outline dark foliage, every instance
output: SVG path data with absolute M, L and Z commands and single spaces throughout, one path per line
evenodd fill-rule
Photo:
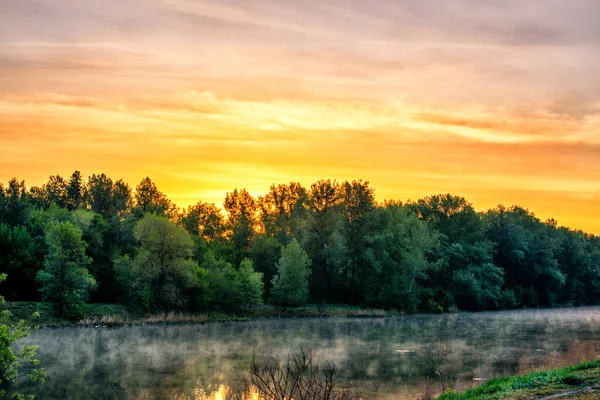
M 9 300 L 39 300 L 42 283 L 36 277 L 53 256 L 47 235 L 57 225 L 68 224 L 81 242 L 83 264 L 76 267 L 85 270 L 97 284 L 88 295 L 94 302 L 124 302 L 143 310 L 172 309 L 206 310 L 210 307 L 230 311 L 253 308 L 251 303 L 281 303 L 281 291 L 273 295 L 273 282 L 278 282 L 280 260 L 289 243 L 296 242 L 308 258 L 308 296 L 299 296 L 300 302 L 345 303 L 395 309 L 405 312 L 440 312 L 452 309 L 477 310 L 564 305 L 600 304 L 600 237 L 558 226 L 554 220 L 542 221 L 522 206 L 499 207 L 478 213 L 466 199 L 448 194 L 431 196 L 412 202 L 386 201 L 378 204 L 368 181 L 338 182 L 324 179 L 305 188 L 298 183 L 273 185 L 264 196 L 255 198 L 245 189 L 228 192 L 222 210 L 215 205 L 200 202 L 184 210 L 177 208 L 149 177 L 142 180 L 134 191 L 122 180 L 115 181 L 103 174 L 92 174 L 86 181 L 77 170 L 68 179 L 52 175 L 46 184 L 27 190 L 25 183 L 14 178 L 0 188 L 0 272 L 10 276 L 1 288 Z M 160 218 L 141 235 L 150 214 Z M 65 297 L 45 289 L 44 297 Z M 54 268 L 63 268 L 58 257 Z M 256 278 L 262 275 L 262 285 Z

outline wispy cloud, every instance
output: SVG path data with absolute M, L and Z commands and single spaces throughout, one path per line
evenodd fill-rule
M 356 0 L 257 1 L 169 0 L 98 0 L 67 2 L 55 0 L 24 0 L 0 6 L 0 181 L 18 175 L 38 185 L 52 173 L 67 174 L 77 168 L 87 173 L 102 171 L 134 183 L 149 173 L 181 206 L 201 198 L 219 203 L 226 191 L 242 185 L 259 194 L 272 182 L 299 180 L 305 183 L 324 177 L 343 179 L 366 178 L 377 188 L 377 197 L 415 198 L 435 192 L 457 192 L 473 199 L 478 207 L 517 202 L 600 233 L 600 221 L 581 217 L 599 211 L 592 204 L 600 195 L 600 81 L 597 67 L 600 61 L 600 3 L 585 0 L 425 1 L 408 0 L 367 2 Z M 574 205 L 569 213 L 560 208 L 561 199 Z

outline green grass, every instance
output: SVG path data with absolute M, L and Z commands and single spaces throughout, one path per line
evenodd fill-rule
M 491 380 L 478 387 L 459 394 L 455 393 L 447 393 L 440 396 L 437 400 L 473 400 L 520 399 L 533 398 L 572 391 L 598 384 L 600 380 L 600 359 L 556 370 L 535 372 L 520 376 L 504 377 Z

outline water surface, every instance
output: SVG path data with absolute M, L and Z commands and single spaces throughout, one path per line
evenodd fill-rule
M 198 325 L 42 329 L 26 340 L 39 345 L 38 357 L 49 374 L 48 382 L 34 389 L 40 399 L 222 399 L 250 364 L 253 356 L 266 354 L 284 360 L 292 349 L 309 348 L 319 360 L 335 362 L 342 374 L 341 384 L 354 387 L 363 399 L 415 399 L 429 376 L 437 389 L 440 385 L 439 377 L 451 385 L 463 388 L 499 375 L 513 374 L 524 364 L 539 364 L 551 359 L 575 341 L 596 340 L 600 337 L 600 308 L 531 310 L 410 316 L 396 318 L 364 319 L 331 318 L 323 319 L 278 319 Z

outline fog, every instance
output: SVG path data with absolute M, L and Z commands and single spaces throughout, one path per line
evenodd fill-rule
M 600 324 L 600 308 L 581 308 L 406 316 L 398 318 L 364 319 L 331 318 L 325 319 L 278 319 L 196 325 L 41 329 L 25 341 L 39 345 L 38 356 L 49 377 L 45 384 L 32 386 L 23 380 L 19 385 L 45 399 L 187 399 L 222 399 L 229 386 L 234 386 L 255 357 L 269 356 L 284 360 L 292 350 L 308 347 L 319 361 L 333 361 L 342 372 L 341 385 L 354 387 L 360 397 L 371 399 L 414 398 L 420 392 L 427 377 L 442 377 L 460 389 L 468 387 L 495 376 L 515 373 L 524 360 L 539 366 L 566 349 L 572 342 L 597 340 Z

